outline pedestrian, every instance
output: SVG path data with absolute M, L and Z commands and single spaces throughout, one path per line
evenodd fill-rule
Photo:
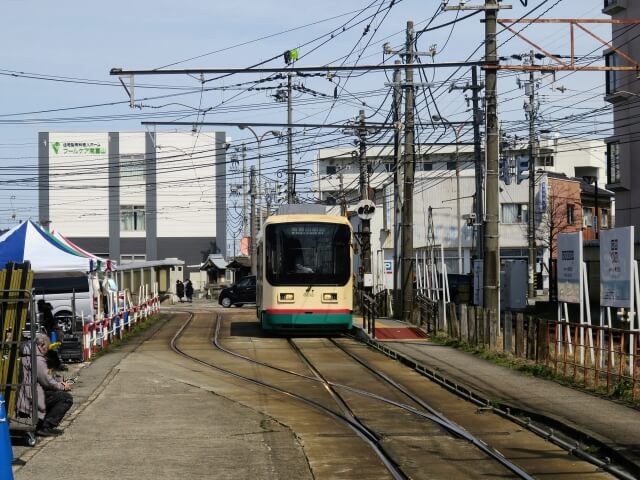
M 179 300 L 182 304 L 185 291 L 183 282 L 181 280 L 177 280 L 176 283 L 176 293 L 179 299 Z
M 42 333 L 37 333 L 34 342 L 36 350 L 36 407 L 38 419 L 36 430 L 36 436 L 58 436 L 64 432 L 57 428 L 60 422 L 73 403 L 73 398 L 69 392 L 73 386 L 69 383 L 61 382 L 50 376 L 47 367 L 46 355 L 50 345 L 49 337 Z M 22 369 L 16 405 L 17 417 L 31 418 L 34 413 L 31 382 L 32 382 L 33 368 L 31 360 L 32 341 L 26 341 L 21 345 L 20 358 Z
M 53 309 L 52 304 L 41 299 L 37 301 L 38 311 L 41 315 L 40 325 L 45 331 L 49 338 L 51 343 L 55 344 L 58 343 L 58 346 L 54 349 L 47 352 L 48 367 L 57 370 L 66 371 L 67 367 L 63 365 L 62 358 L 59 351 L 59 345 L 63 339 L 63 332 L 59 325 L 58 320 L 52 313 Z
M 185 294 L 188 302 L 192 304 L 192 299 L 194 291 L 192 283 L 188 278 L 185 285 Z

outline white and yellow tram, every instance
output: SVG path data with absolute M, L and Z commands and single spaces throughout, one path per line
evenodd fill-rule
M 353 291 L 351 226 L 346 217 L 320 214 L 285 214 L 271 216 L 265 221 L 257 247 L 257 314 L 263 329 L 285 331 L 342 331 L 352 327 Z

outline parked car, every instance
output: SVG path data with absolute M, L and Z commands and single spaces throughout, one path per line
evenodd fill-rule
M 247 303 L 256 303 L 256 276 L 248 276 L 243 278 L 235 284 L 227 288 L 221 290 L 218 300 L 218 303 L 224 307 L 227 308 L 233 305 L 241 306 Z

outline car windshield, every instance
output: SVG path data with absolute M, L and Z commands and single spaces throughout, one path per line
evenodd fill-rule
M 343 285 L 348 282 L 350 273 L 350 229 L 345 225 L 315 222 L 296 223 L 268 225 L 265 232 L 266 276 L 268 282 L 273 285 Z

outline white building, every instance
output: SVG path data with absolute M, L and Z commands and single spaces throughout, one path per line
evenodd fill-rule
M 421 145 L 416 155 L 413 212 L 413 246 L 417 251 L 430 245 L 429 219 L 431 214 L 434 244 L 442 245 L 449 273 L 470 273 L 475 249 L 475 234 L 470 215 L 474 212 L 475 178 L 473 146 L 466 144 L 458 146 L 459 174 L 456 178 L 456 145 Z M 394 222 L 393 151 L 391 146 L 368 148 L 368 169 L 371 188 L 375 189 L 378 208 L 371 226 L 372 273 L 377 288 L 389 287 L 393 274 Z M 536 164 L 536 211 L 542 210 L 546 206 L 547 185 L 546 172 L 557 173 L 573 177 L 575 166 L 594 166 L 599 168 L 599 185 L 603 187 L 605 180 L 605 145 L 602 141 L 561 139 L 552 136 L 541 138 Z M 500 183 L 500 237 L 501 259 L 528 259 L 528 180 L 518 184 L 514 175 L 510 184 Z M 322 149 L 317 156 L 318 189 L 324 201 L 345 199 L 348 204 L 355 204 L 359 198 L 359 162 L 350 149 Z M 513 157 L 527 155 L 527 145 L 518 145 L 506 152 Z M 549 253 L 539 248 L 538 258 L 547 263 Z M 461 271 L 458 252 L 458 224 L 460 228 Z M 459 180 L 460 194 L 456 188 Z
M 225 134 L 218 132 L 201 132 L 197 135 L 182 133 L 122 132 L 83 133 L 41 132 L 39 138 L 39 218 L 42 225 L 57 230 L 88 251 L 121 262 L 145 260 L 151 261 L 175 257 L 182 259 L 187 265 L 198 264 L 210 253 L 224 253 L 226 242 Z

